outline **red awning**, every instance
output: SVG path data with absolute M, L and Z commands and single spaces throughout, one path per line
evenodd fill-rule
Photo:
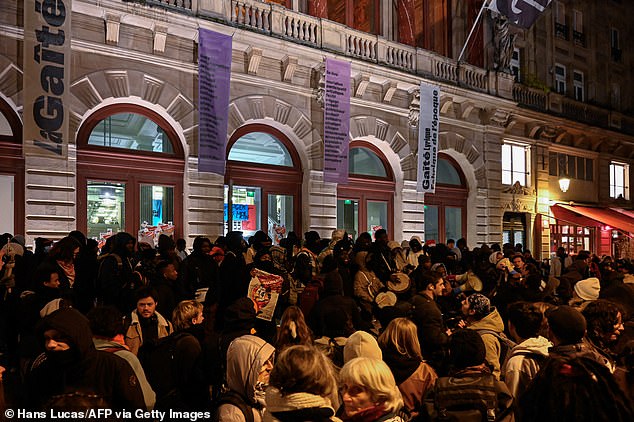
M 565 220 L 582 226 L 595 227 L 608 226 L 626 233 L 634 233 L 634 218 L 627 214 L 619 212 L 615 210 L 607 208 L 597 208 L 559 204 L 551 206 L 551 210 L 557 219 Z

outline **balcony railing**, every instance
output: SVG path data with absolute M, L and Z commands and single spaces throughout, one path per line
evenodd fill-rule
M 586 40 L 585 33 L 581 32 L 578 32 L 573 30 L 573 40 L 575 44 L 584 47 L 586 46 Z
M 253 0 L 137 0 L 136 2 L 154 7 L 158 6 L 219 21 L 241 28 L 280 38 L 295 43 L 398 69 L 413 74 L 514 100 L 520 104 L 539 111 L 557 114 L 575 120 L 603 127 L 618 128 L 614 122 L 618 122 L 624 132 L 634 132 L 634 119 L 611 112 L 606 109 L 570 99 L 559 94 L 532 88 L 514 82 L 513 75 L 486 70 L 466 63 L 461 63 L 430 51 L 390 41 L 382 37 L 355 30 L 341 24 L 290 10 L 276 4 Z M 569 27 L 555 22 L 556 35 L 568 39 Z M 573 31 L 574 41 L 585 44 L 585 34 Z M 613 61 L 621 61 L 621 50 L 613 48 L 611 52 Z
M 569 39 L 569 28 L 567 25 L 560 23 L 555 22 L 555 36 L 567 40 Z

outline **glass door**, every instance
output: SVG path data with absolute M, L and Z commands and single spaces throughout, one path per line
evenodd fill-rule
M 367 231 L 372 235 L 373 239 L 376 231 L 380 229 L 386 229 L 389 234 L 388 219 L 388 203 L 385 201 L 374 201 L 368 200 L 366 203 L 367 216 L 366 214 L 367 225 L 366 223 Z
M 161 224 L 173 224 L 174 218 L 174 188 L 170 186 L 144 185 L 140 185 L 140 226 L 146 225 L 157 226 Z
M 293 222 L 294 211 L 293 207 L 294 201 L 294 195 L 268 194 L 267 199 L 268 204 L 267 207 L 268 212 L 267 216 L 268 226 L 268 233 L 274 244 L 278 244 L 281 239 L 285 237 L 288 232 L 293 231 Z
M 125 231 L 125 202 L 126 184 L 115 182 L 89 180 L 87 183 L 87 238 L 100 239 L 109 233 L 116 233 L 121 231 Z
M 256 231 L 261 230 L 260 218 L 260 214 L 262 206 L 262 195 L 261 188 L 257 187 L 237 186 L 233 186 L 232 191 L 232 208 L 231 215 L 232 217 L 231 228 L 229 228 L 229 209 L 228 196 L 229 188 L 225 185 L 224 192 L 224 221 L 225 233 L 229 231 L 242 231 L 245 238 L 254 235 Z
M 3 204 L 3 214 L 0 220 L 0 233 L 16 233 L 14 229 L 15 211 L 15 183 L 13 175 L 0 175 L 0 203 Z
M 436 243 L 440 243 L 439 234 L 439 217 L 438 206 L 430 205 L 425 205 L 424 208 L 425 242 Z
M 359 201 L 354 199 L 337 199 L 337 228 L 342 228 L 354 239 L 358 238 L 359 218 Z
M 462 237 L 462 207 L 456 207 L 446 206 L 445 209 L 445 242 L 449 239 L 456 241 Z

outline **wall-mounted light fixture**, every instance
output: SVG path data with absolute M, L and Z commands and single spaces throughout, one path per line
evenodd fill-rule
M 568 177 L 564 176 L 562 176 L 559 180 L 559 186 L 561 191 L 565 193 L 569 188 L 570 184 L 570 180 Z

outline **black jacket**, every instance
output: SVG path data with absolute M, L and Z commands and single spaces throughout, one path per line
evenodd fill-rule
M 54 395 L 76 392 L 99 395 L 104 398 L 111 408 L 120 409 L 145 409 L 145 404 L 141 388 L 131 367 L 125 360 L 111 353 L 95 350 L 88 321 L 81 313 L 71 308 L 58 310 L 44 319 L 39 327 L 40 337 L 43 341 L 43 332 L 52 329 L 57 330 L 67 341 L 71 348 L 66 352 L 46 352 L 37 357 L 33 363 L 27 376 L 28 402 L 30 406 L 41 408 Z
M 411 319 L 416 324 L 423 357 L 431 363 L 435 367 L 443 359 L 445 350 L 448 342 L 448 336 L 445 332 L 441 311 L 435 301 L 424 295 L 417 294 L 410 300 L 413 306 Z

